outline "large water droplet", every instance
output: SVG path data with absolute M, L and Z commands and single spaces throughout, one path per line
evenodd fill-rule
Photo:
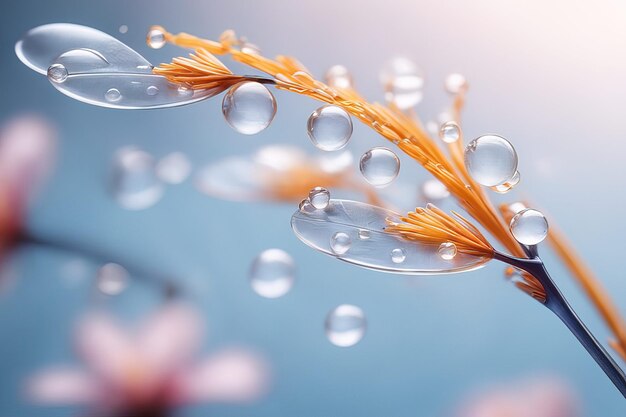
M 100 268 L 97 273 L 97 287 L 99 291 L 107 295 L 118 295 L 127 287 L 129 279 L 129 274 L 127 270 L 119 264 L 111 263 L 107 263 Z
M 539 211 L 534 209 L 524 209 L 516 214 L 511 220 L 510 225 L 511 232 L 516 240 L 520 243 L 526 245 L 535 245 L 541 242 L 547 237 L 549 229 L 547 220 L 543 214 Z
M 324 209 L 328 206 L 330 198 L 330 193 L 326 188 L 320 187 L 316 187 L 310 191 L 309 195 L 309 199 L 312 205 L 317 209 Z
M 400 167 L 400 159 L 390 150 L 383 147 L 377 147 L 371 149 L 362 155 L 360 162 L 360 170 L 365 179 L 372 185 L 379 187 L 383 187 L 393 182 L 398 175 Z
M 150 207 L 160 200 L 163 194 L 163 187 L 161 183 L 157 178 L 155 174 L 155 165 L 154 160 L 151 155 L 135 147 L 126 147 L 121 149 L 116 153 L 113 167 L 112 186 L 113 194 L 120 205 L 129 210 L 142 210 Z
M 340 347 L 349 347 L 358 343 L 364 336 L 366 329 L 366 320 L 365 315 L 361 308 L 353 305 L 346 304 L 342 304 L 330 311 L 326 319 L 325 326 L 325 330 L 328 340 L 333 344 Z
M 256 134 L 262 131 L 270 125 L 276 113 L 276 104 L 275 99 L 271 92 L 263 85 L 257 82 L 242 82 L 232 87 L 223 98 L 222 110 L 225 118 L 229 125 L 235 130 L 240 133 L 248 135 Z
M 392 262 L 398 264 L 404 262 L 406 258 L 406 251 L 400 248 L 396 248 L 391 251 L 391 256 Z
M 502 184 L 492 187 L 490 188 L 495 192 L 503 194 L 508 192 L 518 185 L 521 179 L 521 175 L 520 175 L 519 171 L 516 171 L 513 177 L 508 180 Z
M 293 285 L 295 274 L 295 263 L 291 256 L 286 252 L 280 249 L 269 249 L 264 251 L 256 257 L 252 264 L 250 272 L 250 283 L 253 290 L 259 295 L 266 298 L 277 298 L 282 296 L 289 292 Z
M 455 244 L 450 242 L 445 242 L 440 245 L 438 249 L 439 256 L 444 260 L 450 260 L 454 259 L 457 253 L 457 248 Z
M 450 193 L 444 184 L 440 181 L 436 179 L 429 179 L 422 184 L 422 193 L 425 199 L 429 201 L 438 201 L 449 197 Z
M 149 47 L 155 49 L 159 49 L 164 46 L 166 42 L 165 35 L 163 31 L 159 29 L 151 29 L 148 33 L 146 37 L 146 42 Z
M 307 124 L 307 131 L 310 138 L 314 145 L 318 148 L 325 151 L 336 151 L 346 146 L 353 132 L 353 125 L 349 114 L 344 110 L 337 106 L 327 105 L 319 108 L 312 113 L 309 118 Z
M 61 83 L 66 80 L 68 76 L 68 72 L 65 66 L 61 64 L 53 64 L 48 68 L 47 75 L 48 79 L 53 82 L 57 83 Z
M 451 94 L 459 94 L 466 91 L 468 87 L 467 80 L 462 74 L 458 73 L 452 73 L 447 76 L 445 80 L 445 90 Z
M 331 238 L 330 246 L 333 252 L 338 255 L 342 255 L 346 253 L 350 249 L 351 243 L 351 238 L 347 233 L 343 232 L 336 232 Z
M 491 187 L 499 185 L 513 178 L 517 170 L 518 160 L 517 154 L 512 144 L 502 137 L 495 135 L 485 135 L 471 141 L 466 148 L 464 158 L 466 167 L 474 180 L 482 185 Z
M 328 69 L 325 75 L 325 83 L 331 87 L 342 89 L 351 88 L 353 84 L 352 76 L 349 71 L 345 66 L 341 65 L 335 65 Z
M 386 67 L 381 74 L 381 81 L 385 90 L 385 98 L 397 106 L 400 110 L 405 110 L 415 106 L 422 100 L 424 79 L 422 71 L 409 59 L 400 57 L 393 60 Z
M 461 136 L 461 132 L 460 128 L 456 122 L 452 121 L 446 121 L 441 127 L 439 131 L 439 136 L 442 141 L 446 143 L 453 143 L 459 140 Z
M 159 179 L 168 184 L 179 184 L 185 181 L 191 172 L 191 163 L 185 154 L 181 152 L 174 152 L 167 155 L 160 160 L 156 166 L 156 173 Z

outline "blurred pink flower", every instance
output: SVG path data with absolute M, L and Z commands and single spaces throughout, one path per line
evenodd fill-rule
M 473 395 L 452 415 L 456 417 L 580 417 L 578 400 L 567 384 L 558 378 L 547 376 L 541 376 L 495 387 Z
M 240 349 L 227 350 L 194 363 L 192 359 L 197 350 L 201 332 L 201 323 L 194 311 L 184 305 L 171 303 L 167 305 L 148 318 L 136 332 L 130 333 L 110 317 L 101 313 L 88 315 L 79 325 L 76 338 L 78 354 L 85 364 L 84 370 L 67 367 L 52 368 L 35 375 L 27 385 L 29 397 L 38 403 L 51 404 L 88 404 L 99 410 L 114 413 L 131 412 L 135 415 L 158 410 L 162 411 L 177 405 L 196 402 L 248 402 L 259 398 L 267 388 L 268 373 L 265 363 L 257 356 Z

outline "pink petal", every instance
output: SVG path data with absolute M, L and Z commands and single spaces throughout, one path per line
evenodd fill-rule
M 35 375 L 27 382 L 26 391 L 29 398 L 35 402 L 49 404 L 70 404 L 93 403 L 98 398 L 100 390 L 96 380 L 85 372 L 69 368 L 58 368 L 47 370 Z
M 266 364 L 257 355 L 241 350 L 227 350 L 211 357 L 198 365 L 181 377 L 178 387 L 178 401 L 185 402 L 201 402 L 205 401 L 224 402 L 247 402 L 257 399 L 265 393 L 268 387 L 269 374 Z

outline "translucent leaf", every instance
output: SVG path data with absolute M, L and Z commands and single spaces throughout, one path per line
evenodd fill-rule
M 491 258 L 474 256 L 459 253 L 451 260 L 444 260 L 439 255 L 437 246 L 421 244 L 384 231 L 387 224 L 386 219 L 399 222 L 399 215 L 392 211 L 359 202 L 332 199 L 327 209 L 317 210 L 310 205 L 305 205 L 292 216 L 292 227 L 298 238 L 311 247 L 341 260 L 371 269 L 400 274 L 427 275 L 456 273 L 476 269 L 484 265 Z M 333 242 L 337 233 L 347 233 L 349 242 L 347 251 L 345 235 L 339 250 Z

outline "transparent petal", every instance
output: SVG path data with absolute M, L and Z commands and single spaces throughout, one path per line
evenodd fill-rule
M 311 247 L 341 260 L 367 268 L 391 273 L 421 275 L 448 274 L 478 269 L 491 259 L 459 253 L 451 260 L 443 260 L 438 253 L 438 246 L 422 244 L 405 239 L 397 235 L 385 232 L 386 219 L 398 222 L 400 217 L 397 213 L 386 209 L 355 201 L 333 199 L 325 210 L 316 210 L 310 205 L 306 205 L 292 216 L 292 227 L 298 238 Z M 343 232 L 349 236 L 349 249 L 345 251 L 345 240 L 341 251 L 333 250 L 331 244 L 334 234 Z M 401 263 L 398 256 L 392 256 L 399 252 L 403 254 Z

